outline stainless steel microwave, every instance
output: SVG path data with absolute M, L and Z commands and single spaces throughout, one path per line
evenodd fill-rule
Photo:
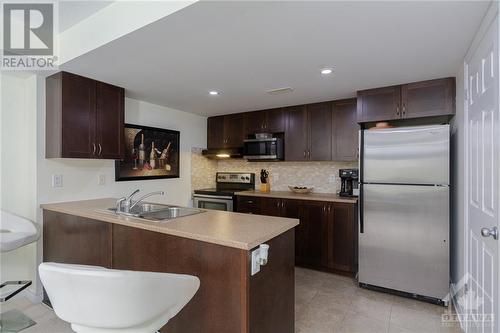
M 284 160 L 283 143 L 283 138 L 266 138 L 264 139 L 250 139 L 244 140 L 244 158 L 251 161 L 253 160 L 257 161 L 268 160 Z

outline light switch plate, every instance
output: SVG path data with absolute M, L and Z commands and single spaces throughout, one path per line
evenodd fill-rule
M 259 272 L 260 272 L 260 262 L 259 264 L 260 258 L 260 249 L 258 248 L 251 252 L 252 257 L 251 260 L 251 274 L 252 276 Z
M 105 185 L 106 180 L 106 176 L 102 174 L 98 176 L 98 185 Z
M 63 186 L 63 175 L 59 174 L 53 174 L 52 177 L 52 187 L 55 188 L 62 188 Z

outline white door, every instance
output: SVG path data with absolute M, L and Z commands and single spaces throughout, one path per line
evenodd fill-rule
M 498 316 L 499 286 L 498 266 L 499 262 L 498 249 L 498 240 L 493 235 L 499 226 L 499 181 L 500 167 L 499 163 L 500 145 L 499 106 L 498 17 L 497 17 L 486 31 L 475 49 L 470 51 L 465 63 L 465 77 L 467 81 L 467 94 L 465 119 L 466 137 L 466 145 L 467 207 L 467 257 L 468 285 L 466 309 L 467 313 L 466 332 L 498 332 L 499 328 Z

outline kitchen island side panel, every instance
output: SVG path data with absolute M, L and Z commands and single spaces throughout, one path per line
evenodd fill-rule
M 161 332 L 173 333 L 218 332 L 247 332 L 241 328 L 246 326 L 247 314 L 245 296 L 246 280 L 241 277 L 247 273 L 242 271 L 245 265 L 241 265 L 242 260 L 246 260 L 247 251 L 199 241 L 154 232 L 120 225 L 113 225 L 113 268 L 117 269 L 151 271 L 194 275 L 200 279 L 200 288 L 190 302 L 173 318 L 162 328 Z
M 226 333 L 273 332 L 294 333 L 294 228 L 266 242 L 270 246 L 268 263 L 254 276 L 250 276 L 251 258 L 251 251 L 161 233 L 57 212 L 44 211 L 44 261 L 79 264 L 96 265 L 118 269 L 175 273 L 195 275 L 200 278 L 201 283 L 200 288 L 191 301 L 160 330 L 164 333 L 189 332 Z

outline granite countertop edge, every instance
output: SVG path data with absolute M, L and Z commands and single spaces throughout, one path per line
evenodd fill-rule
M 234 195 L 241 196 L 267 197 L 271 198 L 294 199 L 299 200 L 322 201 L 332 202 L 347 203 L 355 204 L 359 201 L 357 197 L 341 197 L 334 193 L 316 193 L 300 194 L 294 193 L 290 191 L 277 191 L 263 192 L 255 190 L 247 190 L 245 191 L 236 192 Z
M 105 211 L 108 206 L 112 207 L 115 199 L 111 198 L 99 199 L 54 203 L 41 204 L 40 207 L 44 210 L 82 217 L 151 231 L 205 242 L 245 250 L 250 250 L 286 232 L 299 224 L 299 219 L 282 218 L 228 212 L 206 210 L 202 213 L 159 222 L 148 221 L 140 218 L 121 216 Z M 212 223 L 215 228 L 223 229 L 222 235 L 210 231 L 206 232 L 194 230 L 182 230 L 183 223 L 190 223 L 195 229 L 199 219 L 202 224 Z M 255 228 L 263 227 L 269 230 L 254 232 L 255 236 L 250 239 L 244 239 L 248 234 L 243 235 L 253 223 L 259 224 Z M 235 234 L 232 238 L 230 232 Z M 238 226 L 241 230 L 235 230 Z M 270 227 L 274 222 L 274 226 Z

